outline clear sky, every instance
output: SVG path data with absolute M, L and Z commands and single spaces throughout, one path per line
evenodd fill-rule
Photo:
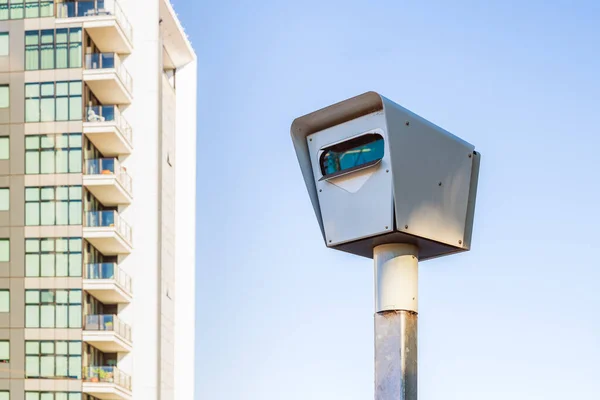
M 325 248 L 298 166 L 288 131 L 293 118 L 372 89 L 474 144 L 483 155 L 472 252 L 420 264 L 419 365 L 420 400 L 551 400 L 600 398 L 600 263 L 598 259 L 600 216 L 600 2 L 593 0 L 416 1 L 395 0 L 211 1 L 173 0 L 199 57 L 198 155 L 197 400 L 363 400 L 373 398 L 373 298 L 372 261 Z

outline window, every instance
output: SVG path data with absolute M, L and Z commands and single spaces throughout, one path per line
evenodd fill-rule
M 25 400 L 82 400 L 82 394 L 79 392 L 25 392 Z
M 9 85 L 7 84 L 4 84 L 0 85 L 0 108 L 8 108 L 10 105 L 10 92 Z
M 25 275 L 28 277 L 81 277 L 83 261 L 82 254 L 82 238 L 47 238 L 39 239 L 26 239 L 25 244 Z
M 0 56 L 8 56 L 9 54 L 9 46 L 10 48 L 9 41 L 9 33 L 7 32 L 0 32 Z
M 25 174 L 82 173 L 82 136 L 79 132 L 72 134 L 48 135 L 29 135 L 25 136 Z
M 6 363 L 10 362 L 10 342 L 7 340 L 0 340 L 0 363 Z
M 8 188 L 0 188 L 0 211 L 8 211 L 10 207 L 10 189 Z
M 319 160 L 322 174 L 325 179 L 331 178 L 371 166 L 375 165 L 380 162 L 384 155 L 384 140 L 381 135 L 374 133 L 369 133 L 328 147 L 322 150 Z
M 81 328 L 82 324 L 82 295 L 81 290 L 25 290 L 25 323 L 27 328 Z
M 0 262 L 9 262 L 10 260 L 10 240 L 8 239 L 0 239 Z
M 53 16 L 53 0 L 0 0 L 0 20 L 17 19 L 28 18 L 49 17 Z
M 9 137 L 0 137 L 0 160 L 8 160 L 10 155 L 10 141 Z
M 10 400 L 10 395 L 9 391 L 0 391 L 0 400 Z
M 27 378 L 60 378 L 81 379 L 82 365 L 82 341 L 25 341 L 25 369 Z M 45 399 L 43 396 L 39 399 Z
M 82 119 L 82 81 L 72 81 L 70 82 L 55 82 L 29 83 L 25 84 L 25 121 L 30 122 L 63 121 L 74 120 L 78 121 Z
M 7 289 L 1 289 L 0 292 L 0 313 L 5 313 L 10 312 L 10 291 Z
M 50 225 L 82 225 L 82 186 L 60 186 L 58 187 L 29 187 L 25 188 L 25 222 L 27 226 Z
M 77 68 L 82 68 L 82 32 L 81 28 L 65 28 L 56 30 L 28 31 L 25 32 L 25 66 L 26 70 L 52 69 Z

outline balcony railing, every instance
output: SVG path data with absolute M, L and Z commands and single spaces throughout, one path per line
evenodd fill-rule
M 119 109 L 116 105 L 98 105 L 96 106 L 90 106 L 86 107 L 86 122 L 95 122 L 99 123 L 110 122 L 115 122 L 115 123 L 127 141 L 131 144 L 132 138 L 132 129 L 128 122 L 122 115 Z
M 128 242 L 131 243 L 132 239 L 132 231 L 130 226 L 122 219 L 117 211 L 91 211 L 86 213 L 86 227 L 105 228 L 114 228 L 121 237 Z
M 91 159 L 86 161 L 86 175 L 114 175 L 122 186 L 128 193 L 132 193 L 132 180 L 126 171 L 126 169 L 120 165 L 118 159 L 114 158 L 105 158 L 101 159 Z
M 132 42 L 133 36 L 133 32 L 131 24 L 125 15 L 117 0 L 80 0 L 76 1 L 68 0 L 57 0 L 56 9 L 56 14 L 57 18 L 71 18 L 84 17 L 107 16 L 114 15 L 118 24 L 123 30 L 129 41 Z
M 120 371 L 117 367 L 107 366 L 91 366 L 89 367 L 84 367 L 83 372 L 83 378 L 84 382 L 113 383 L 126 389 L 131 391 L 131 377 L 128 375 Z
M 123 322 L 115 315 L 87 315 L 85 321 L 84 330 L 91 331 L 101 331 L 114 332 L 128 341 L 131 341 L 131 327 Z
M 116 53 L 92 53 L 85 55 L 85 66 L 87 70 L 106 69 L 115 69 L 121 81 L 130 93 L 132 93 L 133 85 L 133 80 L 131 76 L 124 66 L 122 66 L 120 58 Z
M 132 289 L 132 278 L 127 274 L 115 263 L 97 263 L 95 264 L 86 264 L 85 279 L 96 280 L 113 280 L 127 292 L 131 293 Z

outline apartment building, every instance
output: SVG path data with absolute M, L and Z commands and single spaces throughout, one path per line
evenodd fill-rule
M 194 399 L 194 348 L 196 81 L 196 56 L 169 0 L 0 0 L 0 400 L 69 400 Z

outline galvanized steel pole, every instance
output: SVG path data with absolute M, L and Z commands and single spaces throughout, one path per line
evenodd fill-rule
M 416 246 L 405 244 L 389 244 L 374 247 L 375 284 L 375 400 L 417 400 L 417 322 L 418 300 L 418 250 Z

